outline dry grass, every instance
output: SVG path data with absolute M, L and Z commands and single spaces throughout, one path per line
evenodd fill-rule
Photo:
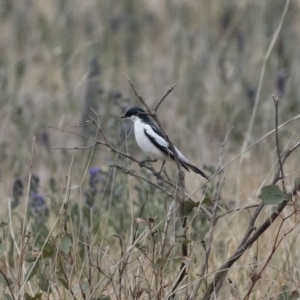
M 109 295 L 113 299 L 165 299 L 169 296 L 180 266 L 180 227 L 171 216 L 168 222 L 167 213 L 172 200 L 141 180 L 109 167 L 110 163 L 116 163 L 156 183 L 149 170 L 140 169 L 138 165 L 100 145 L 85 151 L 52 149 L 57 146 L 68 147 L 85 146 L 90 143 L 76 135 L 48 128 L 52 126 L 94 137 L 97 129 L 72 127 L 87 119 L 86 113 L 91 105 L 96 110 L 109 143 L 120 150 L 131 153 L 138 161 L 144 158 L 131 136 L 124 142 L 128 126 L 118 118 L 129 107 L 140 104 L 134 96 L 124 74 L 128 75 L 151 109 L 174 83 L 179 83 L 158 110 L 158 116 L 172 141 L 198 166 L 217 168 L 221 145 L 229 128 L 234 126 L 224 150 L 224 160 L 226 178 L 221 190 L 218 215 L 232 209 L 261 203 L 257 197 L 262 186 L 269 185 L 278 166 L 274 133 L 269 135 L 238 158 L 243 148 L 253 109 L 264 57 L 281 18 L 285 3 L 281 1 L 152 1 L 127 0 L 96 1 L 46 0 L 18 1 L 2 0 L 1 5 L 0 36 L 0 199 L 3 207 L 1 217 L 2 222 L 0 247 L 2 292 L 16 300 L 42 292 L 42 299 L 101 299 L 101 295 Z M 232 267 L 222 288 L 216 299 L 245 299 L 251 285 L 250 273 L 255 269 L 258 273 L 266 262 L 278 234 L 278 240 L 293 227 L 293 232 L 283 238 L 253 289 L 249 299 L 285 299 L 278 296 L 285 284 L 292 292 L 299 287 L 298 214 L 286 219 L 280 228 L 281 221 L 294 210 L 290 205 L 272 225 Z M 272 93 L 280 97 L 279 125 L 300 114 L 300 79 L 299 2 L 291 1 L 272 51 L 267 61 L 248 145 L 253 144 L 274 128 L 275 117 Z M 214 231 L 207 271 L 199 291 L 200 300 L 215 276 L 218 268 L 234 253 L 245 233 L 254 209 L 233 211 L 217 221 Z M 205 257 L 202 241 L 209 235 L 209 221 L 202 215 L 188 226 L 189 243 L 188 276 L 175 296 L 184 300 L 192 291 Z M 36 215 L 29 217 L 26 211 L 26 200 L 31 203 L 28 175 L 36 174 L 40 180 L 39 194 L 43 195 L 50 213 L 43 224 L 36 224 Z M 279 130 L 281 150 L 291 147 L 300 140 L 297 118 Z M 88 168 L 97 166 L 102 168 L 103 177 L 97 184 L 97 194 L 93 196 L 93 209 L 87 213 L 86 196 L 90 189 Z M 284 166 L 286 187 L 290 191 L 299 172 L 299 148 L 287 160 Z M 26 283 L 26 271 L 31 267 L 25 260 L 44 246 L 50 247 L 50 258 L 40 259 L 37 273 Z M 190 195 L 204 183 L 193 174 L 186 174 L 186 189 Z M 13 207 L 14 192 L 13 183 L 19 177 L 24 186 L 20 205 Z M 91 60 L 98 57 L 101 72 L 90 78 Z M 255 224 L 257 228 L 272 212 L 272 206 L 266 206 Z M 155 223 L 135 223 L 145 202 L 141 219 L 155 218 Z M 206 191 L 212 194 L 221 178 L 220 174 Z M 195 201 L 203 200 L 203 188 L 193 195 Z M 174 166 L 166 165 L 172 179 L 176 178 Z M 41 288 L 43 275 L 52 288 Z M 48 184 L 50 178 L 56 182 L 55 190 Z M 168 227 L 165 241 L 163 229 L 167 223 Z M 8 286 L 3 274 L 13 282 Z M 162 185 L 170 192 L 174 192 L 172 188 Z

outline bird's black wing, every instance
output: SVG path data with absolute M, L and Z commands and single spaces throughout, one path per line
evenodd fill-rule
M 146 124 L 149 126 L 145 126 L 144 131 L 145 134 L 154 145 L 165 154 L 171 158 L 173 160 L 175 160 L 174 157 L 173 153 L 169 147 L 169 145 L 164 136 L 156 127 L 154 124 Z M 181 165 L 187 170 L 189 171 L 187 166 L 180 160 Z
M 144 129 L 144 132 L 145 134 L 154 145 L 165 154 L 171 158 L 174 159 L 174 156 L 168 146 L 168 143 L 162 133 L 158 130 L 154 124 L 147 124 Z

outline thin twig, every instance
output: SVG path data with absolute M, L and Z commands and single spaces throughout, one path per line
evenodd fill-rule
M 16 299 L 13 292 L 11 288 L 11 283 L 4 272 L 1 270 L 1 267 L 0 269 L 0 274 L 2 275 L 5 281 L 7 286 L 8 286 L 10 293 L 11 297 L 14 299 Z
M 215 291 L 222 283 L 228 271 L 231 267 L 252 245 L 272 224 L 287 205 L 289 201 L 285 200 L 278 205 L 276 210 L 266 219 L 260 227 L 256 229 L 254 225 L 257 218 L 265 205 L 262 203 L 258 206 L 251 218 L 248 227 L 247 231 L 242 241 L 237 249 L 233 255 L 224 263 L 222 265 L 216 273 L 213 281 L 208 288 L 203 299 L 208 300 Z M 285 151 L 282 156 L 282 162 L 283 164 L 290 154 L 300 146 L 300 142 L 297 142 L 292 148 Z M 280 168 L 279 166 L 276 172 L 272 181 L 272 184 L 275 184 L 280 178 Z M 294 196 L 297 192 L 294 188 L 292 193 Z M 253 233 L 251 237 L 249 236 Z
M 275 136 L 276 140 L 276 147 L 278 159 L 278 161 L 280 168 L 280 175 L 283 180 L 281 181 L 282 183 L 282 187 L 284 192 L 286 192 L 286 190 L 284 180 L 284 175 L 283 166 L 282 164 L 280 151 L 279 146 L 279 141 L 278 124 L 278 110 L 279 98 L 272 95 L 273 103 L 274 101 L 275 111 L 275 126 L 276 132 Z
M 180 217 L 182 224 L 183 229 L 184 227 L 184 235 L 186 238 L 186 222 L 187 218 L 184 215 L 184 210 L 185 188 L 185 175 L 182 168 L 177 152 L 173 144 L 165 132 L 159 119 L 155 112 L 164 99 L 169 95 L 176 85 L 168 91 L 158 104 L 153 114 L 141 96 L 137 92 L 129 78 L 125 75 L 135 95 L 142 103 L 147 109 L 151 116 L 157 124 L 161 132 L 164 136 L 167 141 L 170 150 L 173 154 L 174 158 L 178 171 L 178 185 L 180 189 L 176 195 L 175 199 L 179 206 L 179 211 Z M 172 294 L 171 299 L 175 298 L 175 294 L 174 292 L 185 276 L 186 264 L 182 262 L 179 273 L 180 274 L 172 290 Z M 186 244 L 182 244 L 182 256 L 188 256 L 188 249 Z
M 279 23 L 270 43 L 268 48 L 264 57 L 261 71 L 259 81 L 258 87 L 255 98 L 254 105 L 249 124 L 248 128 L 244 142 L 242 146 L 242 152 L 246 149 L 249 141 L 253 126 L 256 113 L 260 98 L 260 95 L 263 81 L 265 73 L 266 65 L 268 60 L 275 45 L 281 30 L 284 20 L 286 16 L 287 12 L 290 2 L 290 0 L 286 0 L 286 3 L 281 16 Z M 243 161 L 244 157 L 242 157 L 240 161 L 240 165 Z
M 278 240 L 279 234 L 281 230 L 283 223 L 289 218 L 293 215 L 295 214 L 295 210 L 292 214 L 287 217 L 283 219 L 278 230 L 272 250 L 268 257 L 266 261 L 263 265 L 260 271 L 256 275 L 254 280 L 252 280 L 252 284 L 243 300 L 245 300 L 249 299 L 251 292 L 252 291 L 254 286 L 261 277 L 262 274 L 266 267 L 268 266 L 271 259 L 281 243 L 288 234 L 289 234 L 299 225 L 300 221 L 296 222 L 296 224 L 289 230 L 285 233 L 283 235 L 280 239 L 278 242 Z
M 177 85 L 178 83 L 177 81 L 166 93 L 162 98 L 157 104 L 154 109 L 154 113 L 156 113 L 159 107 L 165 99 L 173 90 Z
M 133 91 L 135 96 L 139 99 L 146 108 L 147 109 L 149 113 L 151 113 L 151 109 L 149 108 L 143 99 L 137 92 L 128 76 L 127 75 L 125 72 L 124 74 L 128 81 Z
M 276 131 L 277 130 L 273 129 L 266 134 L 260 138 L 255 142 L 249 146 L 243 151 L 241 152 L 224 165 L 224 169 L 230 165 L 245 153 L 249 151 L 252 148 L 265 139 Z M 278 129 L 282 128 L 292 122 L 299 119 L 300 118 L 300 114 L 298 114 L 298 115 L 292 118 L 278 126 Z M 202 184 L 194 190 L 191 194 L 191 196 L 192 196 L 200 190 L 203 186 L 203 184 Z M 223 170 L 219 169 L 210 177 L 210 181 L 212 179 Z
M 174 200 L 174 194 L 171 193 L 167 191 L 158 185 L 151 181 L 137 174 L 132 171 L 128 170 L 117 164 L 114 163 L 110 165 L 110 167 L 118 169 L 124 172 L 124 173 L 142 180 L 146 182 L 150 185 L 161 191 L 169 197 L 173 198 Z
M 218 215 L 217 218 L 219 219 L 230 214 L 234 212 L 245 210 L 247 210 L 252 208 L 256 208 L 260 205 L 258 204 L 253 204 L 255 205 L 251 205 L 243 207 L 236 208 L 229 211 L 221 215 Z M 291 205 L 293 204 L 288 204 L 288 206 Z
M 197 280 L 192 293 L 189 299 L 196 299 L 198 291 L 204 278 L 205 272 L 208 268 L 209 256 L 210 256 L 211 248 L 213 240 L 213 235 L 216 223 L 218 219 L 216 216 L 218 206 L 217 203 L 220 196 L 221 189 L 224 183 L 226 175 L 225 171 L 223 167 L 223 153 L 228 137 L 230 133 L 233 128 L 233 125 L 228 131 L 221 146 L 219 157 L 219 164 L 223 174 L 219 185 L 218 188 L 215 201 L 214 200 L 214 205 L 212 215 L 209 221 L 209 231 L 203 242 L 205 253 L 205 258 L 201 266 L 200 272 L 199 275 L 199 279 Z
M 110 144 L 105 142 L 100 141 L 96 141 L 92 138 L 89 138 L 76 132 L 63 129 L 50 126 L 49 127 L 49 128 L 61 131 L 61 132 L 74 134 L 74 135 L 82 137 L 88 140 L 93 141 L 93 144 L 90 145 L 85 147 L 80 147 L 76 146 L 72 147 L 53 147 L 53 149 L 75 150 L 84 150 L 89 149 L 95 146 L 96 145 L 102 145 L 110 149 L 111 151 L 131 160 L 139 165 L 140 165 L 140 161 L 138 160 L 129 153 L 126 153 L 119 150 Z M 177 184 L 176 184 L 170 180 L 169 180 L 162 177 L 159 179 L 164 183 L 170 186 L 176 190 L 180 190 Z M 154 175 L 158 172 L 152 167 L 144 164 L 143 168 L 148 169 Z M 200 210 L 207 216 L 205 217 L 210 218 L 210 213 L 204 207 Z M 191 196 L 192 195 L 185 194 L 185 200 L 189 199 L 195 202 Z M 132 175 L 136 177 L 143 180 L 143 178 L 139 177 L 135 175 Z M 172 193 L 172 196 L 171 196 L 174 200 L 174 195 Z M 128 173 L 130 176 L 131 174 L 130 173 Z

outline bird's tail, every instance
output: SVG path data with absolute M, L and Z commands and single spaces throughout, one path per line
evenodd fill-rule
M 185 169 L 189 169 L 191 170 L 195 173 L 202 177 L 203 178 L 204 178 L 208 180 L 209 178 L 206 174 L 195 166 L 190 163 L 184 162 L 182 162 L 183 167 L 187 168 Z

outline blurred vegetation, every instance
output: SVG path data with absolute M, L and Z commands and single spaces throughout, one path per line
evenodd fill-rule
M 151 1 L 129 0 L 120 1 L 70 0 L 0 0 L 0 200 L 3 207 L 0 250 L 1 266 L 0 282 L 6 300 L 20 288 L 19 284 L 26 280 L 31 283 L 20 293 L 27 299 L 49 299 L 51 292 L 61 299 L 107 299 L 105 295 L 117 293 L 105 283 L 104 267 L 112 277 L 117 271 L 121 277 L 122 265 L 114 266 L 121 254 L 122 248 L 130 247 L 138 236 L 146 236 L 133 247 L 146 257 L 150 247 L 154 248 L 151 268 L 155 278 L 175 278 L 180 259 L 176 256 L 180 251 L 180 233 L 176 222 L 171 226 L 174 246 L 170 247 L 170 259 L 164 261 L 157 250 L 164 232 L 164 222 L 171 200 L 146 182 L 136 180 L 109 166 L 114 162 L 140 173 L 149 180 L 153 180 L 149 172 L 98 145 L 85 151 L 52 149 L 58 147 L 88 146 L 92 141 L 73 134 L 64 133 L 48 126 L 67 129 L 93 139 L 98 132 L 94 126 L 84 126 L 90 115 L 95 116 L 91 106 L 99 116 L 103 130 L 113 146 L 140 159 L 144 159 L 131 134 L 131 124 L 120 120 L 120 116 L 133 105 L 141 105 L 133 95 L 124 73 L 126 73 L 149 106 L 153 107 L 169 88 L 178 80 L 178 85 L 159 108 L 158 114 L 172 141 L 195 163 L 211 173 L 218 167 L 220 146 L 230 126 L 234 126 L 226 146 L 225 163 L 239 154 L 247 131 L 256 96 L 263 59 L 279 22 L 285 3 L 279 0 L 267 1 L 187 1 L 181 0 Z M 300 113 L 300 69 L 299 2 L 291 1 L 281 30 L 267 65 L 254 124 L 250 137 L 250 145 L 274 128 L 274 105 L 271 97 L 272 93 L 280 98 L 280 124 Z M 268 180 L 276 159 L 274 138 L 270 136 L 246 154 L 243 166 L 236 161 L 226 169 L 226 178 L 219 201 L 221 208 L 228 211 L 254 197 L 264 180 Z M 228 256 L 238 243 L 249 215 L 242 212 L 229 219 L 218 233 L 215 253 L 209 264 L 212 271 Z M 282 292 L 286 293 L 285 284 L 293 291 L 291 271 L 281 261 L 282 250 L 278 255 L 275 265 L 283 274 L 268 273 L 268 284 L 256 291 L 256 299 Z M 201 214 L 195 218 L 191 236 L 200 254 L 194 260 L 199 262 L 204 252 L 199 245 L 210 228 L 206 218 Z M 300 138 L 298 120 L 280 130 L 280 145 L 282 149 Z M 138 287 L 124 296 L 137 299 L 146 294 L 153 298 L 152 287 Z M 198 202 L 204 197 L 213 198 L 217 186 L 204 186 L 196 196 Z M 199 179 L 187 173 L 187 191 L 194 191 L 200 184 Z M 292 172 L 299 167 L 300 154 L 298 150 L 289 162 L 288 172 Z M 239 287 L 246 286 L 249 274 L 244 269 L 240 276 L 234 275 Z M 262 252 L 254 250 L 243 263 L 247 264 L 258 252 L 262 262 L 268 250 L 256 245 Z M 91 256 L 96 260 L 93 268 L 94 282 L 87 266 Z M 17 261 L 27 262 L 25 276 Z M 3 275 L 10 265 L 10 284 Z M 41 248 L 43 253 L 35 267 L 35 258 Z M 167 166 L 171 178 L 175 178 L 175 169 Z M 299 252 L 295 251 L 293 263 L 299 258 Z M 277 289 L 272 287 L 272 280 L 277 282 Z M 136 253 L 130 253 L 130 257 L 136 259 Z M 163 298 L 163 287 L 158 294 Z M 191 277 L 197 278 L 197 270 Z M 97 286 L 97 280 L 103 285 Z

